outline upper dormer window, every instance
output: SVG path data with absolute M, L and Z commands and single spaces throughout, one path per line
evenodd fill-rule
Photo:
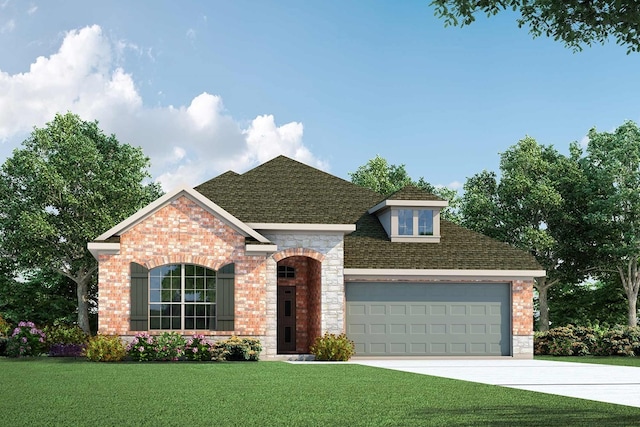
M 375 213 L 389 236 L 392 242 L 432 242 L 436 243 L 440 241 L 440 210 L 447 206 L 448 202 L 416 188 L 405 187 L 405 189 L 401 190 L 370 209 L 369 213 Z

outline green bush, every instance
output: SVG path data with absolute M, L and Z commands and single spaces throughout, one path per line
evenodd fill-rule
M 84 352 L 84 354 L 90 361 L 99 362 L 115 362 L 122 361 L 125 357 L 127 353 L 125 346 L 118 336 L 100 335 L 96 335 L 90 339 Z
M 214 344 L 216 355 L 230 361 L 258 361 L 262 350 L 262 346 L 259 340 L 254 338 L 240 338 L 236 336 L 233 336 L 226 340 L 219 341 Z
M 634 356 L 640 356 L 640 326 L 633 327 L 617 325 L 612 328 L 604 332 L 598 340 L 594 354 L 601 355 Z
M 0 337 L 0 357 L 6 355 L 6 345 L 7 347 L 8 338 L 4 337 Z
M 184 359 L 191 361 L 220 361 L 224 360 L 225 350 L 223 346 L 217 345 L 208 340 L 202 335 L 194 335 L 193 337 L 187 340 L 184 349 Z
M 12 329 L 10 323 L 8 322 L 0 315 L 0 338 L 4 337 L 8 337 L 11 330 Z
M 55 324 L 57 325 L 46 326 L 43 330 L 46 336 L 46 343 L 48 348 L 55 344 L 75 344 L 79 345 L 86 344 L 89 339 L 89 335 L 84 332 L 79 326 L 75 325 Z
M 599 334 L 593 328 L 580 326 L 568 325 L 551 329 L 546 332 L 536 332 L 534 335 L 534 354 L 539 355 L 570 356 L 582 356 L 591 354 L 595 349 Z
M 321 337 L 317 337 L 310 349 L 316 360 L 327 361 L 348 361 L 355 353 L 355 345 L 344 333 L 339 335 L 326 333 Z
M 177 361 L 184 355 L 185 340 L 181 335 L 175 332 L 163 332 L 161 335 L 154 337 L 156 354 L 155 355 L 155 360 L 162 361 Z
M 19 357 L 38 356 L 44 351 L 45 345 L 45 335 L 41 330 L 37 328 L 33 322 L 28 321 L 26 322 L 19 322 L 17 327 L 13 331 L 7 342 L 7 344 L 5 352 L 7 356 L 14 357 Z

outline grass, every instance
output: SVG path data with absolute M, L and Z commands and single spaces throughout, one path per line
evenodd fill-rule
M 640 417 L 640 408 L 636 408 L 388 370 L 349 364 L 288 364 L 283 362 L 233 363 L 94 363 L 58 358 L 0 359 L 0 383 L 2 390 L 0 401 L 0 425 L 23 426 L 174 426 L 178 425 L 263 426 L 473 426 L 477 425 L 510 426 L 599 425 L 616 426 L 635 425 Z
M 588 363 L 615 365 L 625 366 L 640 367 L 640 357 L 603 356 L 548 356 L 535 356 L 535 359 L 542 360 L 565 362 Z

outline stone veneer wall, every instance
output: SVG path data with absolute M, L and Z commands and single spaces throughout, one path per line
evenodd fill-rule
M 229 263 L 235 263 L 235 331 L 184 331 L 184 335 L 196 333 L 224 336 L 236 335 L 251 336 L 264 340 L 266 333 L 266 281 L 267 265 L 265 256 L 245 256 L 245 240 L 244 236 L 188 198 L 183 196 L 163 207 L 120 236 L 120 253 L 113 255 L 99 255 L 99 332 L 103 334 L 117 334 L 126 338 L 137 333 L 129 329 L 130 306 L 130 262 L 136 262 L 149 268 L 172 263 L 189 263 L 201 265 L 216 270 Z
M 266 357 L 277 355 L 277 279 L 276 270 L 277 262 L 291 256 L 303 256 L 311 258 L 319 262 L 320 266 L 321 287 L 320 292 L 320 331 L 308 331 L 309 335 L 327 332 L 332 333 L 344 333 L 344 275 L 343 232 L 328 232 L 313 234 L 302 232 L 267 232 L 260 233 L 272 242 L 278 245 L 279 251 L 268 259 L 266 268 L 267 308 L 266 312 L 267 336 L 264 345 Z

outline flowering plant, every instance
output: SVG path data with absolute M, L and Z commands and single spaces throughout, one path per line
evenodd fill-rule
M 187 340 L 185 345 L 184 352 L 184 356 L 187 360 L 196 361 L 208 361 L 212 360 L 212 352 L 213 346 L 211 342 L 205 339 L 204 335 L 194 335 L 193 337 Z
M 156 360 L 165 361 L 177 361 L 184 353 L 185 340 L 180 334 L 173 332 L 164 332 L 164 333 L 156 337 L 155 341 L 156 349 Z
M 35 323 L 27 321 L 28 322 L 20 322 L 11 335 L 7 343 L 6 354 L 11 357 L 21 357 L 34 356 L 38 355 L 43 351 L 46 337 L 44 333 L 33 324 Z
M 132 341 L 127 345 L 127 353 L 134 361 L 146 361 L 155 360 L 156 354 L 156 348 L 154 340 L 148 333 L 144 332 L 136 334 Z

